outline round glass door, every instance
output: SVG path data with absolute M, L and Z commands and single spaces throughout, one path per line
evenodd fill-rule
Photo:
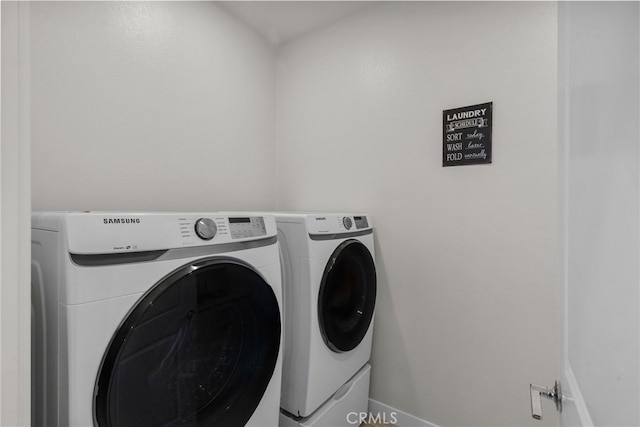
M 122 323 L 109 345 L 98 374 L 94 396 L 94 414 L 97 425 L 113 427 L 176 426 L 241 426 L 246 424 L 260 402 L 274 371 L 280 344 L 280 314 L 276 297 L 271 287 L 254 270 L 238 262 L 225 259 L 209 259 L 181 267 L 163 279 L 144 295 Z
M 374 313 L 376 294 L 376 274 L 374 261 L 369 251 L 363 244 L 356 240 L 347 240 L 337 247 L 331 256 L 324 272 L 319 291 L 318 308 L 320 329 L 324 340 L 328 347 L 337 352 L 345 352 L 356 348 L 368 331 Z

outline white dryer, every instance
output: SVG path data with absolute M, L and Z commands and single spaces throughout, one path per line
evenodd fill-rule
M 342 401 L 349 392 L 349 404 L 342 404 L 347 411 L 366 411 L 368 404 L 369 370 L 367 363 L 370 358 L 377 282 L 374 255 L 374 242 L 371 218 L 367 215 L 316 213 L 275 213 L 282 255 L 285 310 L 285 325 L 283 383 L 281 406 L 285 415 L 303 425 L 303 418 L 322 412 L 329 412 L 326 407 L 319 409 L 322 405 L 332 405 Z M 281 418 L 281 425 L 295 425 L 288 421 Z M 345 416 L 334 417 L 347 424 Z M 350 393 L 347 387 L 357 390 Z M 320 420 L 317 425 L 324 425 Z
M 276 226 L 273 217 L 266 215 L 234 216 L 212 213 L 96 213 L 34 213 L 32 217 L 32 256 L 34 320 L 34 426 L 69 426 L 277 426 L 281 381 L 281 278 Z

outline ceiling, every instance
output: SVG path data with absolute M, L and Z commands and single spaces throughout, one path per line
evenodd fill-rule
M 372 2 L 366 1 L 220 1 L 218 4 L 263 36 L 275 45 L 280 44 L 309 32 L 323 28 L 343 18 L 370 6 Z

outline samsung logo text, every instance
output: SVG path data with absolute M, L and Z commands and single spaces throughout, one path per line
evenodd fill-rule
M 104 224 L 138 224 L 140 223 L 140 219 L 138 218 L 104 218 L 103 221 Z

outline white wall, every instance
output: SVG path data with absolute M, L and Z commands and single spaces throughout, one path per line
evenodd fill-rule
M 271 45 L 211 2 L 35 2 L 32 8 L 31 57 L 32 70 L 33 180 L 33 210 L 106 210 L 195 210 L 275 208 L 275 53 Z
M 640 238 L 640 143 L 640 10 L 638 2 L 568 2 L 562 5 L 560 18 L 561 54 L 560 72 L 564 106 L 563 125 L 564 168 L 566 225 L 564 231 L 567 243 L 566 278 L 568 285 L 568 359 L 595 426 L 640 426 Z
M 3 1 L 1 5 L 1 89 L 0 198 L 0 414 L 0 426 L 30 426 L 30 420 L 30 206 L 30 185 L 29 166 L 30 160 L 29 127 L 29 50 L 24 37 L 29 32 L 29 7 L 28 3 Z
M 442 426 L 485 425 L 554 425 L 558 418 L 545 401 L 545 422 L 531 419 L 528 383 L 552 384 L 557 372 L 557 349 L 559 344 L 557 218 L 558 213 L 557 98 L 557 4 L 542 2 L 391 2 L 374 7 L 331 27 L 293 41 L 280 48 L 277 73 L 278 209 L 371 211 L 376 232 L 379 291 L 374 340 L 371 397 Z M 442 110 L 493 101 L 493 165 L 442 168 Z

